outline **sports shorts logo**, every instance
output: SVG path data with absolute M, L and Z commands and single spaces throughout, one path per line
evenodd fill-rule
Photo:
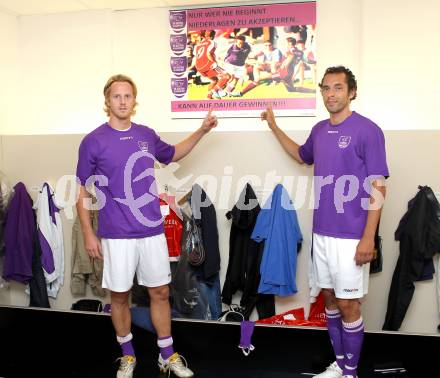
M 146 152 L 148 152 L 148 142 L 140 141 L 138 141 L 138 145 L 141 151 Z
M 355 288 L 350 289 L 346 288 L 344 288 L 343 291 L 349 293 L 351 293 L 359 291 L 359 289 Z
M 351 136 L 341 136 L 339 139 L 338 144 L 339 148 L 343 149 L 347 147 L 350 143 L 351 139 Z

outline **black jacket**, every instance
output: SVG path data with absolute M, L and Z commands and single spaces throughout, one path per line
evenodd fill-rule
M 410 303 L 415 289 L 414 282 L 425 278 L 425 273 L 426 267 L 432 266 L 432 259 L 435 254 L 440 251 L 440 205 L 435 196 L 431 188 L 427 186 L 419 186 L 419 191 L 415 197 L 408 202 L 408 210 L 402 218 L 395 233 L 395 239 L 401 242 L 399 248 L 400 252 L 396 267 L 393 276 L 388 301 L 387 311 L 383 328 L 385 330 L 398 330 L 400 327 Z
M 232 301 L 232 297 L 238 290 L 242 291 L 242 295 L 240 305 L 243 309 L 243 314 L 247 320 L 256 304 L 259 318 L 265 318 L 275 315 L 274 295 L 258 295 L 258 288 L 260 280 L 260 266 L 264 247 L 264 243 L 258 243 L 251 239 L 251 235 L 255 225 L 260 209 L 256 196 L 251 186 L 248 183 L 241 194 L 238 202 L 231 211 L 226 214 L 227 218 L 232 220 L 229 243 L 229 259 L 226 277 L 222 292 L 222 302 L 226 304 L 230 305 Z M 253 202 L 257 206 L 252 206 Z
M 204 190 L 196 183 L 192 188 L 190 203 L 194 218 L 201 228 L 202 234 L 203 244 L 205 251 L 205 261 L 201 266 L 193 268 L 199 279 L 209 284 L 211 282 L 217 278 L 217 274 L 220 270 L 220 261 L 219 238 L 217 224 L 216 211 L 214 206 Z M 182 240 L 184 240 L 184 235 L 182 235 Z
M 39 238 L 35 234 L 34 241 L 34 252 L 32 258 L 32 270 L 33 276 L 29 283 L 30 297 L 30 301 L 29 306 L 35 307 L 50 308 L 50 304 L 47 292 L 46 282 L 41 262 L 41 248 Z

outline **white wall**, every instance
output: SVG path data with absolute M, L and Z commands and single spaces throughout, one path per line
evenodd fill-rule
M 18 66 L 19 76 L 18 88 L 20 94 L 17 114 L 15 123 L 19 126 L 8 125 L 1 130 L 1 134 L 54 134 L 79 133 L 93 129 L 101 119 L 99 110 L 102 109 L 101 88 L 112 71 L 112 63 L 111 58 L 112 44 L 110 21 L 111 15 L 110 11 L 90 11 L 86 12 L 19 17 L 19 62 Z
M 16 104 L 17 82 L 17 67 L 18 59 L 17 55 L 18 45 L 18 22 L 17 17 L 0 12 L 0 71 L 2 84 L 0 90 L 0 130 L 8 128 L 12 131 L 14 128 L 14 121 Z
M 102 89 L 109 75 L 120 72 L 128 74 L 134 78 L 139 88 L 139 106 L 135 121 L 146 123 L 163 132 L 192 130 L 199 125 L 200 120 L 172 120 L 170 115 L 168 15 L 168 9 L 148 9 L 115 12 L 105 11 L 92 11 L 16 18 L 0 14 L 1 50 L 0 69 L 8 74 L 3 77 L 5 85 L 0 92 L 0 135 L 67 134 L 85 134 L 104 121 Z M 436 91 L 439 86 L 439 55 L 435 48 L 440 29 L 436 17 L 440 12 L 440 3 L 434 0 L 422 0 L 417 3 L 407 0 L 319 0 L 317 5 L 318 39 L 318 79 L 328 65 L 344 64 L 352 68 L 359 80 L 359 95 L 352 107 L 369 116 L 387 131 L 411 130 L 415 133 L 422 129 L 440 130 L 436 109 Z M 257 119 L 221 119 L 219 131 L 236 130 L 238 126 L 258 133 L 238 133 L 237 138 L 254 139 L 260 144 L 246 147 L 248 152 L 240 163 L 234 163 L 228 149 L 229 136 L 223 137 L 223 153 L 216 159 L 205 159 L 211 152 L 209 144 L 201 144 L 197 159 L 190 159 L 191 165 L 187 169 L 202 172 L 205 165 L 220 176 L 228 162 L 237 165 L 237 172 L 254 173 L 256 158 L 270 154 L 271 165 L 258 172 L 263 177 L 271 169 L 281 167 L 288 172 L 291 163 L 279 149 L 266 127 Z M 412 145 L 406 138 L 402 156 L 389 152 L 394 158 L 388 195 L 390 199 L 384 214 L 389 226 L 387 238 L 392 236 L 392 228 L 403 213 L 407 200 L 417 191 L 417 184 L 431 184 L 435 190 L 440 190 L 440 183 L 430 176 L 433 171 L 418 157 L 435 152 L 435 148 L 428 148 L 424 145 Z M 370 292 L 370 304 L 375 292 L 382 298 L 376 309 L 369 304 L 370 327 L 378 327 L 384 314 L 384 287 L 389 284 L 390 276 L 382 275 Z M 283 129 L 308 131 L 317 120 L 326 116 L 326 111 L 318 98 L 317 118 L 283 118 L 278 121 Z M 421 310 L 414 307 L 403 329 L 430 331 L 437 315 L 433 309 L 428 316 Z M 422 292 L 415 300 L 433 305 L 433 282 L 421 284 Z M 392 266 L 397 258 L 397 246 L 390 242 L 390 251 L 386 261 Z M 403 155 L 412 157 L 414 173 L 404 168 Z M 224 262 L 227 255 L 227 228 L 223 227 L 222 236 Z M 7 170 L 13 174 L 23 170 L 9 165 Z M 310 219 L 311 213 L 302 213 L 302 221 Z M 304 290 L 304 272 L 299 272 L 302 286 Z M 280 301 L 281 308 L 286 308 L 292 304 Z M 12 158 L 11 164 L 21 164 Z M 419 319 L 427 319 L 428 325 Z M 390 133 L 392 138 L 399 134 Z
M 416 2 L 409 0 L 363 0 L 362 5 L 362 29 L 360 43 L 362 52 L 360 100 L 364 109 L 385 128 L 397 130 L 402 129 L 440 129 L 438 119 L 438 90 L 440 86 L 440 76 L 438 72 L 440 65 L 440 54 L 437 40 L 440 33 L 440 25 L 438 18 L 440 11 L 440 2 L 433 0 L 424 0 Z

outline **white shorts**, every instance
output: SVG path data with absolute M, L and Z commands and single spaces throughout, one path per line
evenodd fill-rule
M 245 66 L 237 66 L 229 63 L 225 63 L 224 66 L 226 71 L 231 75 L 239 79 L 243 78 L 244 77 L 246 73 L 246 69 Z
M 117 292 L 125 292 L 131 289 L 135 272 L 139 284 L 148 287 L 156 287 L 168 284 L 171 280 L 171 275 L 168 251 L 166 239 L 164 234 L 138 239 L 101 239 L 103 257 L 104 261 L 102 287 Z
M 345 299 L 350 299 L 361 298 L 368 293 L 369 269 L 369 263 L 361 266 L 356 265 L 355 258 L 356 249 L 360 239 L 344 239 L 320 235 L 313 233 L 313 266 L 315 273 L 316 283 L 319 288 L 330 288 L 334 289 L 336 298 Z

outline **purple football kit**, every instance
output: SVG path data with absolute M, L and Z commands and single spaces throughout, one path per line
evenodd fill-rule
M 322 121 L 315 125 L 305 144 L 300 147 L 299 152 L 302 160 L 307 164 L 314 164 L 315 206 L 313 220 L 313 262 L 316 285 L 321 288 L 333 288 L 336 298 L 358 299 L 368 292 L 368 264 L 357 266 L 354 259 L 359 241 L 362 237 L 367 220 L 372 178 L 389 177 L 386 159 L 384 135 L 381 129 L 369 119 L 354 112 L 343 121 L 336 125 L 331 125 L 329 120 Z M 340 376 L 355 377 L 364 335 L 364 325 L 362 317 L 351 323 L 342 321 L 340 310 L 326 308 L 328 331 L 337 360 L 328 367 L 322 376 Z
M 251 48 L 249 44 L 245 42 L 241 48 L 235 45 L 235 44 L 231 46 L 228 50 L 225 58 L 225 62 L 231 64 L 235 66 L 244 66 L 247 58 L 250 52 L 251 52 Z
M 132 123 L 128 130 L 117 130 L 105 123 L 87 135 L 81 142 L 77 170 L 77 175 L 82 185 L 90 184 L 87 180 L 95 183 L 99 205 L 99 224 L 97 234 L 100 238 L 120 239 L 143 238 L 160 234 L 164 232 L 162 218 L 154 174 L 154 164 L 155 160 L 165 164 L 171 162 L 176 148 L 162 141 L 158 135 L 149 127 Z
M 338 125 L 331 125 L 328 119 L 317 123 L 313 128 L 305 144 L 300 147 L 299 152 L 302 160 L 307 164 L 314 164 L 315 198 L 315 206 L 313 220 L 313 232 L 322 235 L 346 239 L 361 239 L 366 224 L 369 194 L 369 181 L 365 182 L 366 177 L 388 177 L 389 173 L 386 161 L 385 142 L 382 130 L 370 120 L 353 111 L 351 115 Z

